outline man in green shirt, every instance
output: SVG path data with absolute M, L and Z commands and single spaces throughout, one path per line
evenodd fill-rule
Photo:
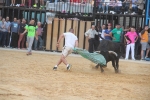
M 113 29 L 110 33 L 110 35 L 111 35 L 113 40 L 111 41 L 117 42 L 121 42 L 121 37 L 123 30 L 120 25 L 121 24 L 117 24 L 116 26 L 117 27 Z
M 26 25 L 25 28 L 26 29 L 23 33 L 24 35 L 27 31 L 28 32 L 27 37 L 27 42 L 28 46 L 27 48 L 28 50 L 27 55 L 31 55 L 32 53 L 32 46 L 34 39 L 37 27 L 37 26 L 34 25 L 35 21 L 34 19 L 31 19 L 29 25 Z

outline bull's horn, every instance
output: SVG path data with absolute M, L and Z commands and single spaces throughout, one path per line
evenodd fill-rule
M 95 53 L 100 53 L 102 51 L 95 51 Z
M 118 56 L 116 52 L 112 51 L 108 51 L 108 52 L 113 54 L 117 57 Z

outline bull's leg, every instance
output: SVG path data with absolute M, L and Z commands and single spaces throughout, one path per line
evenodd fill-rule
M 98 64 L 94 67 L 98 69 L 99 65 L 100 64 Z
M 101 72 L 104 72 L 103 67 L 104 66 L 100 65 Z
M 116 73 L 117 70 L 116 66 L 115 62 L 116 64 L 115 60 L 112 60 L 112 66 L 113 66 Z
M 116 63 L 116 68 L 115 72 L 118 73 L 119 71 L 119 58 L 117 58 Z

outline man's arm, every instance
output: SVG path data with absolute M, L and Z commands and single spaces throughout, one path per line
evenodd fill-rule
M 98 35 L 98 33 L 95 29 L 95 35 Z
M 57 43 L 58 45 L 63 37 L 64 39 L 64 34 L 60 35 L 60 36 Z
M 36 40 L 38 40 L 38 32 L 37 30 L 35 36 Z
M 110 32 L 109 35 L 110 36 L 112 37 L 112 32 Z
M 89 30 L 85 32 L 85 35 L 86 37 L 89 36 Z
M 28 31 L 26 30 L 22 33 L 24 34 Z
M 75 47 L 78 47 L 78 40 L 76 40 L 75 43 Z

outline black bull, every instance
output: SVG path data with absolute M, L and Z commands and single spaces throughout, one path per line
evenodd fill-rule
M 112 65 L 113 64 L 113 60 L 115 60 L 116 65 L 115 63 L 115 65 L 117 70 L 114 71 L 117 72 L 118 72 L 119 66 L 119 59 L 122 54 L 123 54 L 124 50 L 123 47 L 124 49 L 124 44 L 122 43 L 118 43 L 108 40 L 102 39 L 104 40 L 101 40 L 99 45 L 96 51 L 115 51 L 113 52 L 117 53 L 117 57 L 115 58 L 112 57 L 113 59 L 110 59 L 110 56 L 112 56 L 112 55 L 106 56 L 108 57 L 104 56 L 107 62 L 112 61 Z M 96 67 L 99 66 L 97 63 Z

